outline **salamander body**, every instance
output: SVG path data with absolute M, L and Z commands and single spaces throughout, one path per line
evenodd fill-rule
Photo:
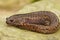
M 7 18 L 6 21 L 7 24 L 10 25 L 20 28 L 32 31 L 42 33 L 48 33 L 46 34 L 55 33 L 59 28 L 58 24 L 59 26 L 59 20 L 57 16 L 52 12 L 48 11 L 39 11 L 37 12 L 33 12 L 25 14 L 19 14 L 13 15 Z

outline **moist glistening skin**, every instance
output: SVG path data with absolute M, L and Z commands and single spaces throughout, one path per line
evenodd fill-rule
M 48 11 L 36 11 L 38 12 L 34 12 L 23 14 L 16 14 L 11 16 L 7 18 L 6 19 L 6 23 L 9 25 L 17 27 L 21 29 L 21 28 L 24 29 L 29 30 L 35 32 L 48 34 L 53 33 L 55 33 L 59 28 L 58 24 L 59 26 L 59 20 L 57 16 L 52 12 Z

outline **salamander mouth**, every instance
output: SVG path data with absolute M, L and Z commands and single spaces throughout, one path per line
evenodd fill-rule
M 14 25 L 14 21 L 16 21 L 14 19 L 6 18 L 7 21 L 5 22 L 10 25 Z

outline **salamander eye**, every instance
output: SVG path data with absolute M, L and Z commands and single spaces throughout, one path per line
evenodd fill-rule
M 7 21 L 9 22 L 13 22 L 15 20 L 13 19 L 6 18 Z
M 10 22 L 11 22 L 15 21 L 11 19 Z

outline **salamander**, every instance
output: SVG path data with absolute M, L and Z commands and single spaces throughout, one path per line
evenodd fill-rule
M 57 16 L 57 15 L 50 11 L 36 11 L 38 12 L 34 12 L 23 14 L 16 14 L 6 18 L 6 23 L 9 25 L 17 27 L 21 29 L 21 28 L 24 29 L 29 30 L 35 32 L 48 34 L 55 33 L 59 28 L 58 24 L 59 26 L 59 20 Z

